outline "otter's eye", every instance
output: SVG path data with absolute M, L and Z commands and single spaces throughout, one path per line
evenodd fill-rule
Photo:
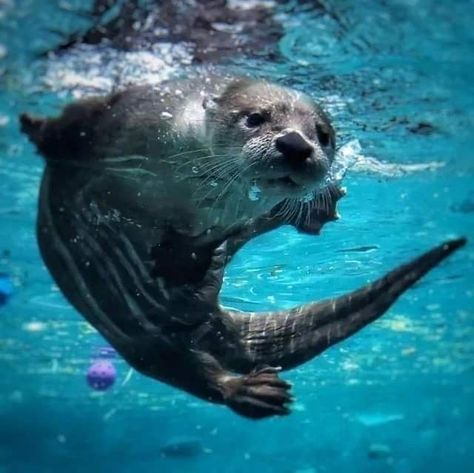
M 247 127 L 252 128 L 257 127 L 261 125 L 265 122 L 265 118 L 262 114 L 258 113 L 252 113 L 247 116 L 245 123 Z
M 319 126 L 316 126 L 316 130 L 318 139 L 320 144 L 324 147 L 328 146 L 330 143 L 330 134 Z

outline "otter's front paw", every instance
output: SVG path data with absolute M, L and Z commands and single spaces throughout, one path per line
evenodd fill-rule
M 234 411 L 243 416 L 254 419 L 259 419 L 275 415 L 287 415 L 291 412 L 289 406 L 292 401 L 292 397 L 289 392 L 291 385 L 285 381 L 279 379 L 277 373 L 281 370 L 271 367 L 264 367 L 264 368 L 256 370 L 245 376 L 228 378 L 225 382 L 225 400 L 227 405 Z
M 318 194 L 311 200 L 307 202 L 303 202 L 292 200 L 286 200 L 279 204 L 271 210 L 271 217 L 279 220 L 284 224 L 288 224 L 293 226 L 300 232 L 313 235 L 318 235 L 325 224 L 338 219 L 339 217 L 336 207 L 339 200 L 346 195 L 346 191 L 338 185 L 331 184 Z

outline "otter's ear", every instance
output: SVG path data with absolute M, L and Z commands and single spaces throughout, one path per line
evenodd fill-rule
M 219 104 L 220 97 L 216 95 L 208 94 L 203 99 L 202 105 L 205 110 L 211 112 L 217 110 L 217 108 Z

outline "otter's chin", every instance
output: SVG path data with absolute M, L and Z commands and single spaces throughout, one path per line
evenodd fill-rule
M 309 172 L 291 172 L 283 174 L 280 176 L 272 176 L 267 180 L 272 184 L 297 191 L 307 191 L 316 187 L 324 180 L 327 174 L 327 169 L 321 166 Z

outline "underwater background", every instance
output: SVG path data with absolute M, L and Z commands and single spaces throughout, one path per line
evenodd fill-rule
M 226 55 L 224 59 L 195 62 L 189 41 L 148 42 L 126 51 L 109 44 L 75 44 L 49 55 L 65 35 L 91 26 L 87 13 L 93 2 L 74 0 L 0 0 L 0 473 L 91 472 L 247 472 L 304 473 L 345 472 L 434 473 L 474 471 L 474 86 L 474 2 L 469 0 L 359 0 L 228 2 L 235 9 L 250 9 L 261 3 L 280 29 L 270 48 Z M 17 117 L 23 110 L 44 115 L 57 113 L 64 104 L 80 96 L 106 92 L 129 82 L 159 82 L 167 78 L 219 67 L 268 79 L 305 91 L 320 101 L 331 114 L 338 136 L 338 144 L 353 162 L 344 179 L 349 194 L 340 202 L 341 219 L 325 227 L 320 237 L 305 236 L 286 226 L 251 242 L 240 251 L 227 269 L 222 304 L 246 311 L 286 308 L 311 300 L 326 298 L 352 290 L 447 238 L 465 235 L 472 241 L 403 296 L 379 321 L 299 368 L 282 375 L 294 384 L 295 410 L 289 417 L 253 422 L 135 373 L 113 353 L 104 349 L 105 342 L 62 297 L 40 258 L 34 233 L 37 198 L 43 163 L 19 130 Z M 105 359 L 116 368 L 116 382 L 106 391 L 95 390 L 87 383 L 86 372 L 97 359 Z M 212 26 L 225 32 L 229 25 L 217 23 Z M 231 25 L 238 34 L 239 23 Z

